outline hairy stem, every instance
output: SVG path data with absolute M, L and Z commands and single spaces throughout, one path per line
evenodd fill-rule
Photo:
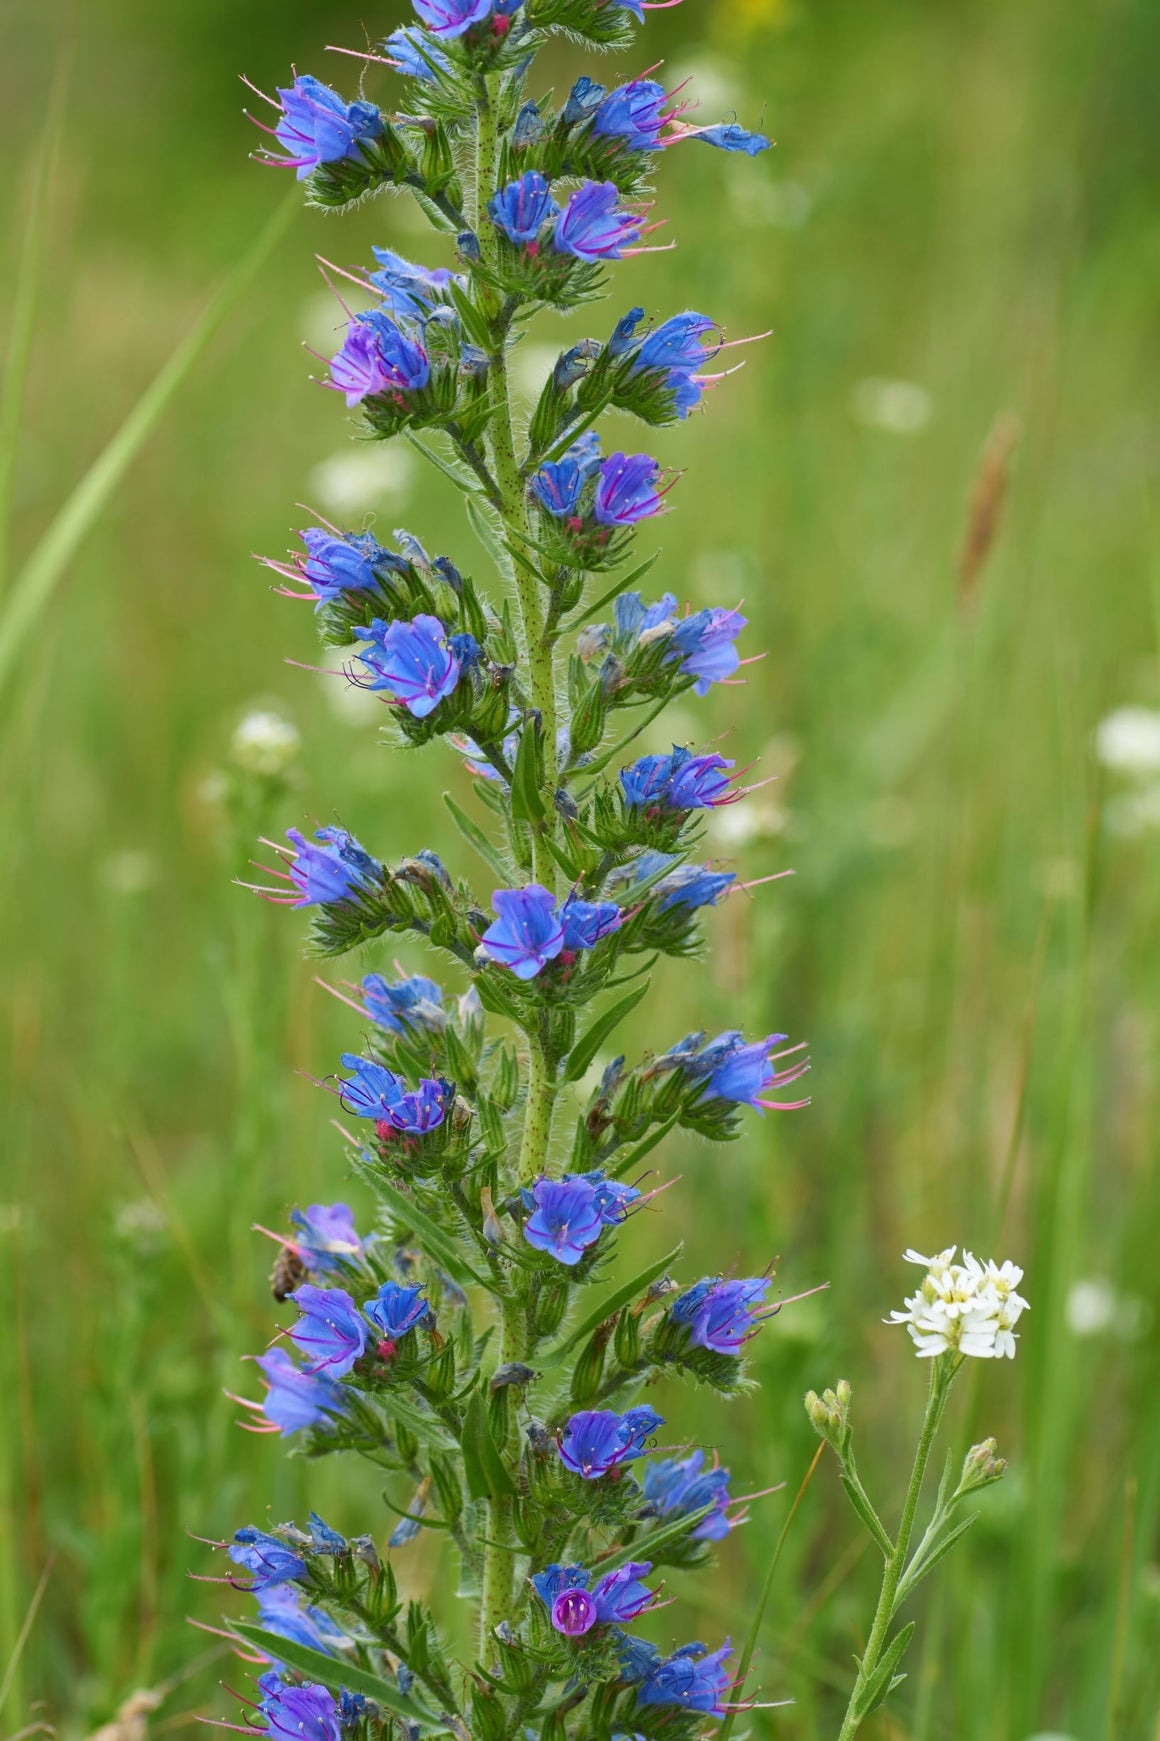
M 492 1639 L 495 1627 L 502 1621 L 512 1619 L 517 1544 L 510 1499 L 494 1496 L 486 1501 L 485 1545 L 480 1620 L 480 1659 L 486 1666 L 493 1648 Z M 501 1339 L 499 1361 L 501 1365 L 525 1359 L 527 1340 L 527 1314 L 524 1300 L 508 1293 L 501 1299 Z M 510 1455 L 509 1444 L 500 1448 Z
M 894 1612 L 899 1583 L 906 1564 L 916 1511 L 932 1445 L 942 1418 L 952 1374 L 945 1369 L 941 1357 L 932 1361 L 925 1415 L 905 1498 L 894 1549 L 885 1565 L 880 1593 L 871 1630 L 839 1735 L 839 1741 L 850 1741 L 861 1725 L 862 1718 L 856 1714 L 865 1688 L 872 1678 L 881 1657 Z

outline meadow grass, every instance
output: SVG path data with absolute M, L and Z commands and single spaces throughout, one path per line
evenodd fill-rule
M 639 1263 L 681 1222 L 688 1269 L 774 1257 L 787 1293 L 827 1280 L 829 1291 L 784 1312 L 755 1349 L 761 1390 L 730 1405 L 730 1458 L 738 1491 L 786 1482 L 726 1544 L 717 1579 L 650 1622 L 655 1638 L 745 1631 L 788 1510 L 815 1450 L 802 1392 L 850 1378 L 867 1484 L 891 1517 L 925 1376 L 884 1316 L 903 1294 L 902 1248 L 962 1243 L 1025 1263 L 1031 1310 L 1015 1364 L 973 1372 L 951 1408 L 957 1442 L 995 1433 L 1011 1466 L 970 1538 L 929 1585 L 911 1679 L 877 1733 L 923 1741 L 1144 1738 L 1156 1732 L 1160 1414 L 1156 1376 L 1157 836 L 1112 833 L 1090 731 L 1113 704 L 1157 704 L 1156 423 L 1156 10 L 1144 0 L 1082 6 L 693 0 L 652 27 L 669 78 L 697 70 L 709 109 L 764 123 L 779 149 L 753 165 L 688 152 L 659 178 L 678 252 L 636 263 L 630 288 L 648 308 L 720 311 L 731 336 L 776 329 L 699 416 L 657 442 L 662 461 L 683 467 L 654 579 L 694 602 L 741 597 L 762 662 L 678 723 L 780 779 L 752 800 L 754 836 L 714 841 L 750 877 L 797 871 L 716 914 L 703 972 L 663 974 L 664 1033 L 636 1027 L 630 1046 L 666 1044 L 690 1027 L 789 1028 L 812 1043 L 811 1110 L 752 1123 L 724 1155 L 670 1138 L 665 1229 L 641 1221 Z M 271 597 L 248 552 L 284 549 L 301 499 L 334 511 L 337 490 L 469 567 L 485 563 L 451 491 L 414 459 L 350 444 L 340 406 L 306 379 L 329 320 L 308 247 L 354 261 L 376 240 L 416 248 L 402 203 L 378 202 L 341 228 L 304 213 L 175 399 L 47 602 L 0 701 L 0 958 L 4 963 L 4 1183 L 0 1198 L 0 1661 L 5 1736 L 42 1721 L 75 1735 L 103 1722 L 136 1687 L 171 1683 L 154 1734 L 226 1708 L 216 1683 L 232 1671 L 186 1623 L 242 1601 L 186 1579 L 209 1555 L 189 1538 L 300 1510 L 306 1470 L 237 1430 L 229 1400 L 275 1325 L 256 1220 L 279 1227 L 289 1204 L 350 1193 L 327 1100 L 306 1077 L 330 1070 L 352 1031 L 301 955 L 302 926 L 234 890 L 252 835 L 333 811 L 387 856 L 427 840 L 490 888 L 445 819 L 442 789 L 470 808 L 469 783 L 446 747 L 392 754 L 329 684 L 281 663 L 316 657 L 307 612 Z M 0 120 L 10 163 L 31 163 L 66 36 L 73 65 L 48 200 L 12 502 L 11 577 L 282 197 L 283 185 L 249 164 L 235 73 L 272 86 L 292 59 L 343 82 L 324 41 L 359 43 L 365 7 L 233 7 L 220 0 L 108 0 L 76 12 L 15 2 L 2 26 L 15 94 Z M 876 1572 L 824 1458 L 787 1533 L 754 1663 L 766 1697 L 797 1702 L 750 1720 L 750 1732 L 806 1741 L 832 1736 L 873 1604 Z M 235 721 L 255 699 L 275 700 L 304 732 L 293 785 L 266 805 L 216 778 Z M 979 455 L 1002 413 L 1020 420 L 995 547 L 965 597 L 957 564 Z M 310 1500 L 338 1529 L 385 1528 L 374 1485 L 326 1461 L 308 1470 Z M 16 178 L 2 247 L 21 373 L 19 263 L 36 197 L 34 166 Z M 436 1539 L 394 1555 L 404 1588 L 433 1588 L 444 1570 Z M 1117 1303 L 1102 1331 L 1078 1335 L 1076 1285 L 1106 1280 Z M 720 1439 L 719 1404 L 687 1397 L 681 1413 L 707 1445 Z

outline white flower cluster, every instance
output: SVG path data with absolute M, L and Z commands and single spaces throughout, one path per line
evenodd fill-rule
M 906 1260 L 923 1266 L 927 1272 L 917 1291 L 905 1301 L 905 1311 L 892 1311 L 890 1321 L 906 1324 L 920 1357 L 932 1357 L 949 1351 L 978 1358 L 1014 1358 L 1017 1337 L 1013 1328 L 1029 1303 L 1016 1292 L 1024 1272 L 1011 1262 L 981 1264 L 971 1253 L 964 1251 L 962 1264 L 954 1262 L 955 1246 L 928 1258 L 908 1249 L 904 1254 Z

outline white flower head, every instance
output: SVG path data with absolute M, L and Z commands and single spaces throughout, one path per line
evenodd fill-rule
M 1135 777 L 1146 777 L 1160 770 L 1160 712 L 1145 707 L 1128 705 L 1115 709 L 1099 722 L 1094 735 L 1095 755 L 1102 765 L 1113 771 Z
M 282 773 L 298 753 L 301 741 L 297 728 L 272 710 L 259 709 L 246 714 L 234 731 L 230 746 L 230 755 L 235 764 L 248 772 L 273 777 Z
M 908 1249 L 904 1258 L 923 1267 L 926 1272 L 916 1292 L 904 1301 L 905 1310 L 892 1312 L 888 1321 L 906 1325 L 920 1357 L 933 1357 L 948 1352 L 979 1358 L 1014 1358 L 1016 1341 L 1015 1326 L 1028 1303 L 1016 1290 L 1024 1272 L 1009 1260 L 997 1265 L 992 1259 L 982 1262 L 964 1250 L 962 1263 L 954 1262 L 956 1246 L 928 1257 Z

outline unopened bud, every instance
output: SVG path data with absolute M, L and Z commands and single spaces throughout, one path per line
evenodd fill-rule
M 992 1437 L 970 1447 L 965 1457 L 959 1482 L 952 1498 L 957 1499 L 1000 1480 L 1006 1469 L 1006 1461 L 996 1456 L 997 1441 Z
M 825 1390 L 820 1397 L 812 1390 L 807 1393 L 804 1406 L 814 1430 L 842 1456 L 846 1453 L 850 1438 L 850 1426 L 849 1413 L 852 1396 L 852 1391 L 848 1381 L 840 1380 L 835 1388 Z

